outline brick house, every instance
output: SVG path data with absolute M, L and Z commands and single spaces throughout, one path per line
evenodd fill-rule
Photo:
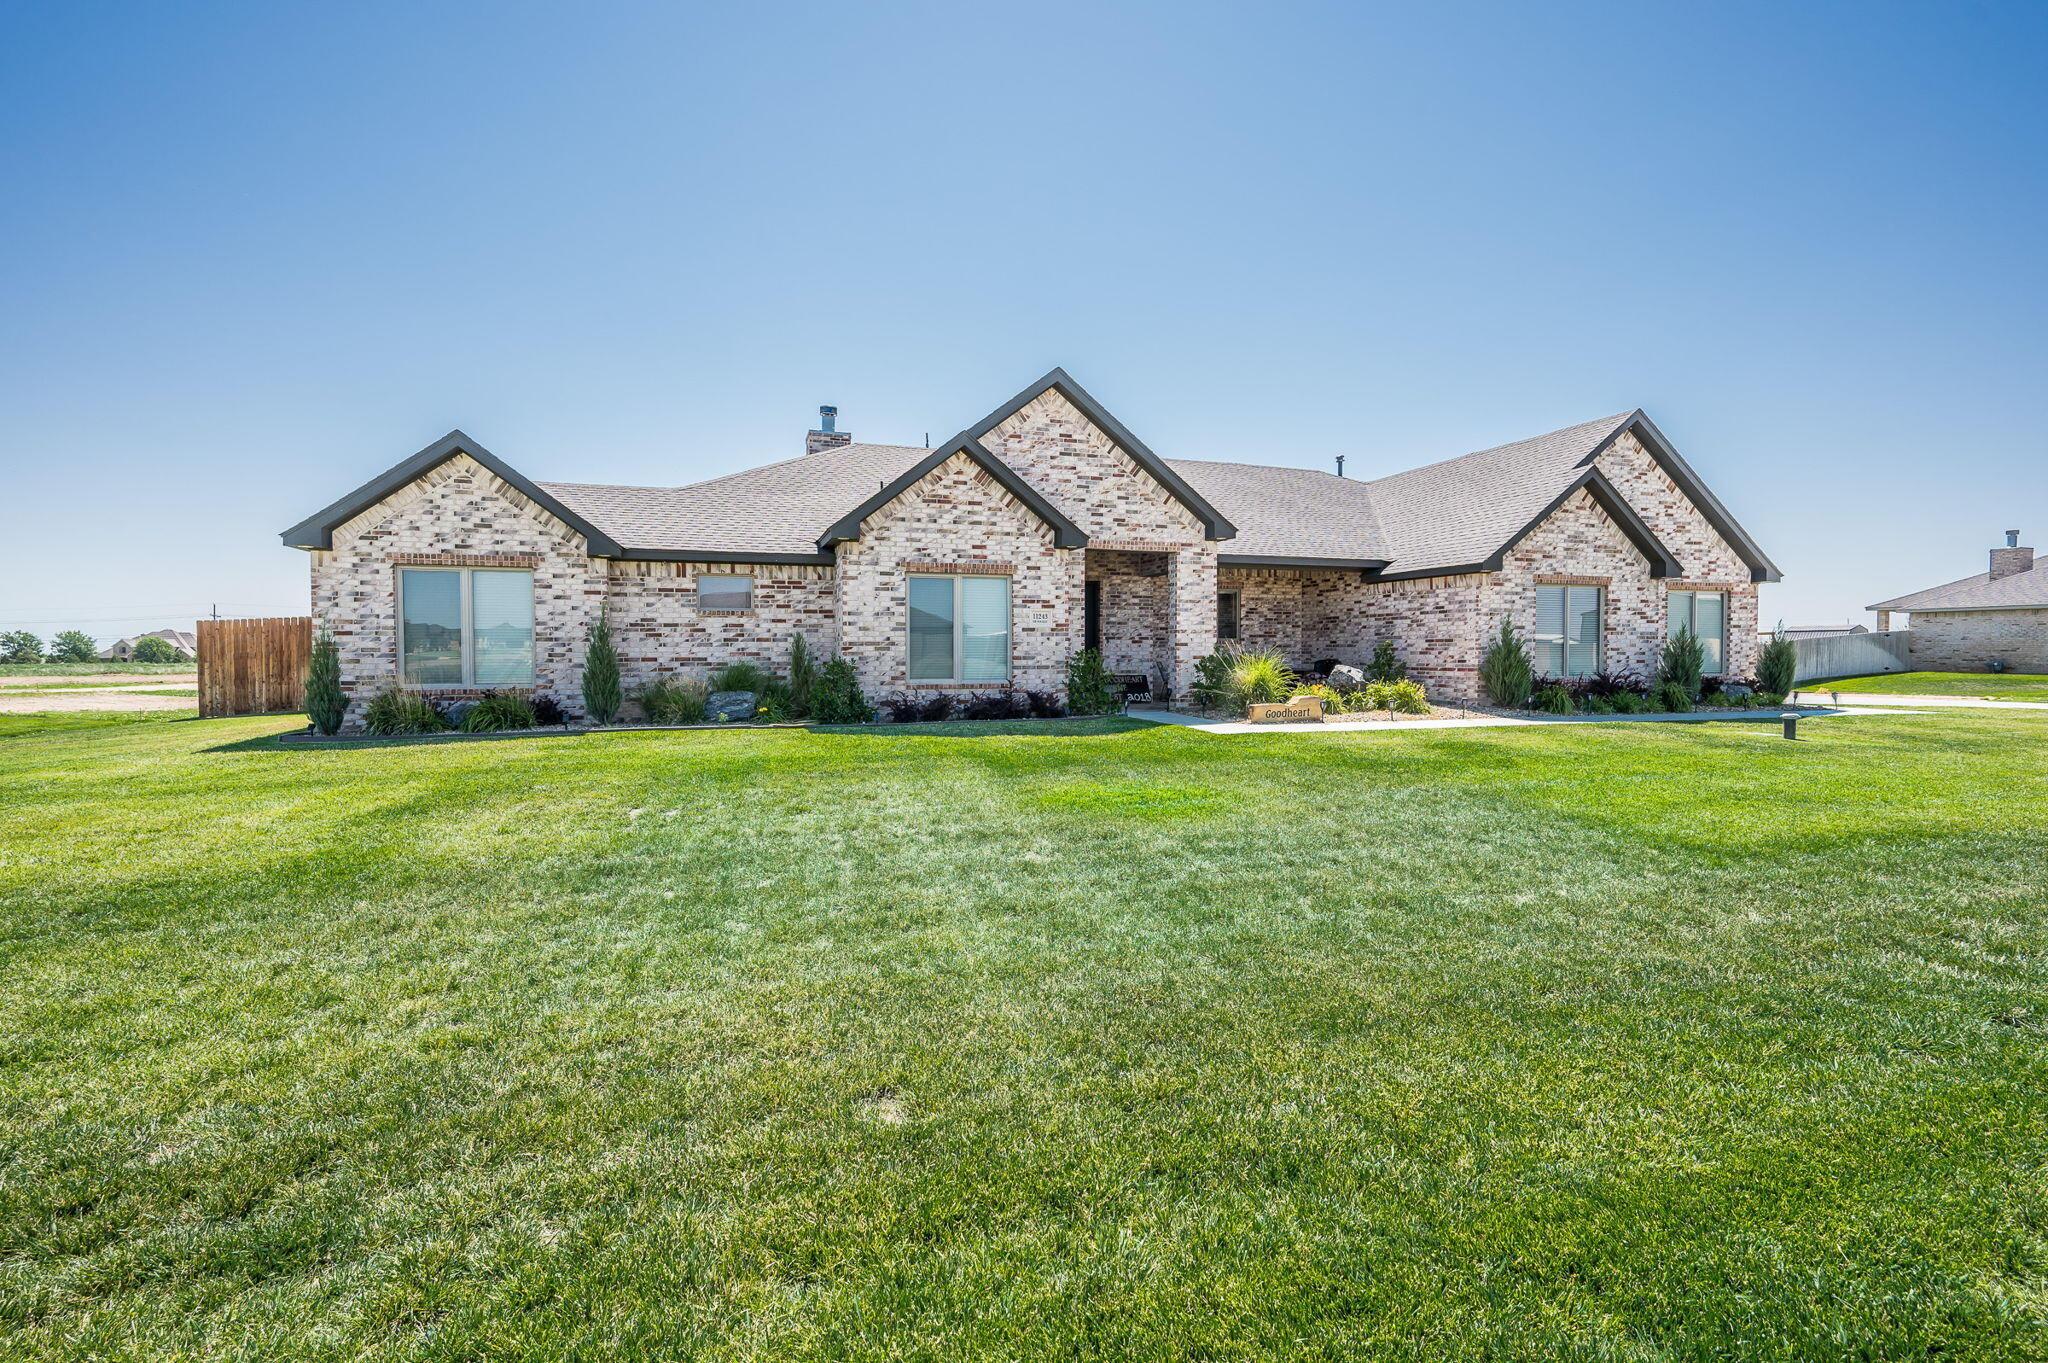
M 1909 651 L 1914 668 L 1941 671 L 1987 671 L 1995 664 L 2008 671 L 2048 674 L 2048 562 L 2037 562 L 2034 548 L 2019 545 L 2020 531 L 2009 530 L 2005 545 L 1991 549 L 1987 572 L 1880 602 L 1867 608 L 1877 613 L 1880 631 L 1892 628 L 1892 614 L 1903 612 L 1910 617 Z
M 1289 467 L 1161 458 L 1057 368 L 957 435 L 931 448 L 855 443 L 825 407 L 800 457 L 674 489 L 533 481 L 456 431 L 282 534 L 311 557 L 312 612 L 339 639 L 353 725 L 366 698 L 391 681 L 459 696 L 488 687 L 544 690 L 576 713 L 589 626 L 607 608 L 628 687 L 745 658 L 780 665 L 793 635 L 852 661 L 870 695 L 917 688 L 1060 690 L 1071 653 L 1096 645 L 1112 668 L 1184 694 L 1198 660 L 1224 640 L 1277 650 L 1294 662 L 1365 659 L 1386 638 L 1435 697 L 1473 697 L 1484 642 L 1504 618 L 1515 620 L 1547 675 L 1651 670 L 1667 632 L 1687 623 L 1708 643 L 1710 670 L 1745 677 L 1755 669 L 1758 584 L 1779 572 L 1640 410 L 1369 481 Z

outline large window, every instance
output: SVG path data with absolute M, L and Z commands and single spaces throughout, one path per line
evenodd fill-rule
M 1602 622 L 1605 590 L 1597 586 L 1541 585 L 1537 587 L 1536 629 L 1532 637 L 1532 660 L 1539 675 L 1547 677 L 1582 677 L 1599 672 L 1603 667 Z
M 1240 638 L 1240 609 L 1241 599 L 1238 590 L 1219 591 L 1217 601 L 1217 638 L 1221 641 L 1234 641 Z
M 534 680 L 534 617 L 532 573 L 527 570 L 402 568 L 399 575 L 401 672 L 407 686 L 529 686 Z
M 724 574 L 698 574 L 696 578 L 697 592 L 697 609 L 704 611 L 744 611 L 752 609 L 753 578 L 748 575 Z
M 1701 644 L 1704 658 L 1704 675 L 1717 676 L 1724 672 L 1726 652 L 1726 594 L 1718 592 L 1672 591 L 1669 595 L 1668 636 L 1675 638 L 1684 628 L 1690 628 Z
M 1008 577 L 914 575 L 909 578 L 908 678 L 913 681 L 1000 682 L 1010 677 L 1010 581 Z

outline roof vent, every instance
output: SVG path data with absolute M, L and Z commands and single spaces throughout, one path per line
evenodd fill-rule
M 819 426 L 807 433 L 805 444 L 806 455 L 816 454 L 824 450 L 846 446 L 852 442 L 850 433 L 839 432 L 836 427 L 837 406 L 821 405 L 819 409 Z
M 1344 476 L 1345 455 L 1340 454 L 1335 457 L 1336 476 L 1340 478 Z

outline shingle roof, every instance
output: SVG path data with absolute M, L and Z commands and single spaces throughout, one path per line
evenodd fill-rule
M 923 447 L 855 443 L 682 487 L 658 488 L 543 482 L 541 486 L 631 551 L 702 555 L 706 553 L 820 557 L 817 541 L 834 522 L 929 454 Z
M 1958 610 L 2048 608 L 2048 559 L 2043 559 L 2028 571 L 2010 574 L 1994 580 L 1988 572 L 1874 604 L 1865 609 L 1916 612 Z
M 1584 486 L 1663 574 L 1679 570 L 1667 551 L 1593 465 L 1598 453 L 1627 429 L 1637 433 L 1664 469 L 1764 582 L 1777 579 L 1776 569 L 1640 411 L 1607 417 L 1374 480 L 1345 479 L 1315 470 L 1243 463 L 1158 459 L 1059 369 L 983 420 L 986 428 L 1050 387 L 1059 390 L 1200 518 L 1226 561 L 1322 563 L 1383 569 L 1389 578 L 1486 569 L 1567 495 Z M 466 453 L 586 537 L 593 555 L 635 558 L 832 563 L 822 543 L 849 515 L 938 451 L 924 447 L 855 443 L 680 487 L 666 488 L 530 481 L 457 430 L 282 534 L 286 545 L 330 549 L 335 528 L 446 460 Z M 1052 508 L 1050 520 L 1060 537 L 1078 541 L 1081 532 Z M 975 427 L 940 449 L 976 440 Z

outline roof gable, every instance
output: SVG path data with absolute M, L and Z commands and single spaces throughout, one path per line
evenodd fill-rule
M 859 539 L 862 522 L 898 498 L 955 455 L 963 455 L 987 472 L 996 483 L 1055 531 L 1055 547 L 1064 549 L 1085 547 L 1087 535 L 995 455 L 982 446 L 977 438 L 963 434 L 940 446 L 829 527 L 817 541 L 818 550 L 825 551 L 842 542 Z
M 1057 392 L 1201 522 L 1205 536 L 1213 541 L 1234 538 L 1238 529 L 1176 471 L 1146 446 L 1061 368 L 1056 367 L 955 438 L 978 442 L 1048 391 Z
M 1506 556 L 1579 491 L 1584 490 L 1596 505 L 1622 532 L 1650 565 L 1650 576 L 1655 578 L 1684 576 L 1681 565 L 1640 516 L 1597 468 L 1589 468 L 1487 560 L 1483 567 L 1496 572 L 1504 565 Z
M 1707 487 L 1640 407 L 1628 415 L 1622 423 L 1580 462 L 1589 467 L 1622 435 L 1631 432 L 1714 530 L 1750 569 L 1753 582 L 1780 582 L 1782 573 Z
M 312 550 L 332 549 L 334 530 L 456 457 L 466 455 L 557 519 L 585 537 L 590 555 L 620 556 L 622 547 L 556 498 L 541 485 L 531 481 L 459 430 L 454 430 L 280 535 L 286 546 Z

